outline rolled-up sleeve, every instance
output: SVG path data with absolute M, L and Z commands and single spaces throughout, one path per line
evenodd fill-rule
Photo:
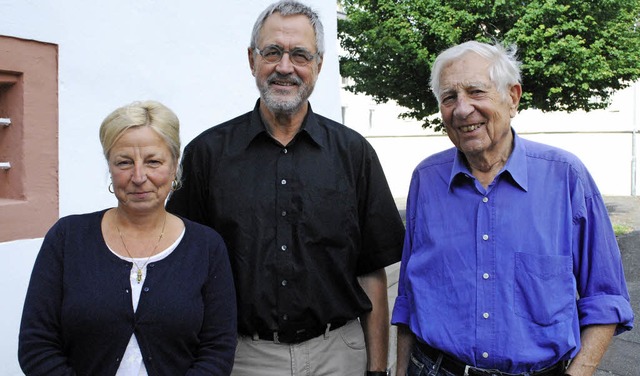
M 574 221 L 574 273 L 576 277 L 579 299 L 577 304 L 580 323 L 581 327 L 599 324 L 617 324 L 616 334 L 632 329 L 634 322 L 634 316 L 627 289 L 620 252 L 604 201 L 598 193 L 585 199 Z

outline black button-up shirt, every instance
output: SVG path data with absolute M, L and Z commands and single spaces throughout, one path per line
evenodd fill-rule
M 317 327 L 330 323 L 353 319 L 371 309 L 371 303 L 357 281 L 357 277 L 400 261 L 404 228 L 377 156 L 371 145 L 358 133 L 338 123 L 313 113 L 310 107 L 301 130 L 289 144 L 284 146 L 270 136 L 261 119 L 258 102 L 253 111 L 207 130 L 197 137 L 186 147 L 182 162 L 184 186 L 173 193 L 167 205 L 168 210 L 214 228 L 223 236 L 228 249 L 236 285 L 240 333 L 250 335 L 256 332 L 285 331 Z

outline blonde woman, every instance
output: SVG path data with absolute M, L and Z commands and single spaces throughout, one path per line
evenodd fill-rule
M 156 101 L 138 102 L 119 108 L 106 117 L 100 128 L 100 138 L 112 181 L 108 189 L 117 197 L 117 207 L 86 214 L 61 218 L 46 235 L 34 267 L 24 307 L 19 340 L 19 360 L 25 375 L 228 375 L 231 371 L 236 343 L 236 317 L 235 294 L 226 248 L 221 238 L 214 230 L 166 212 L 164 206 L 168 194 L 180 185 L 178 163 L 180 154 L 179 121 L 172 111 Z

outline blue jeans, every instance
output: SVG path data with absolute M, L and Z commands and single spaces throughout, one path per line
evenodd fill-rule
M 411 353 L 407 371 L 407 376 L 459 376 L 441 368 L 439 359 L 431 359 L 426 356 L 415 346 L 414 346 Z
M 443 359 L 432 359 L 424 355 L 416 345 L 414 345 L 410 358 L 406 374 L 408 376 L 461 376 L 440 368 L 440 363 Z M 561 362 L 563 365 L 557 364 L 552 367 L 545 369 L 547 374 L 551 374 L 550 371 L 558 375 L 563 375 L 567 364 L 566 360 L 565 362 Z M 529 375 L 529 373 L 524 373 L 523 375 Z M 496 371 L 498 375 L 501 373 Z M 538 371 L 541 372 L 546 372 L 544 371 Z

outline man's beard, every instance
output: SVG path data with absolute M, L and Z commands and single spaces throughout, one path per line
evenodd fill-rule
M 269 110 L 276 114 L 291 115 L 295 113 L 305 105 L 313 90 L 314 86 L 305 84 L 300 78 L 290 75 L 281 75 L 276 72 L 269 76 L 266 80 L 262 82 L 256 81 L 262 99 Z M 293 98 L 284 98 L 279 94 L 279 90 L 271 88 L 269 84 L 275 82 L 284 82 L 293 84 L 298 86 L 298 90 Z

